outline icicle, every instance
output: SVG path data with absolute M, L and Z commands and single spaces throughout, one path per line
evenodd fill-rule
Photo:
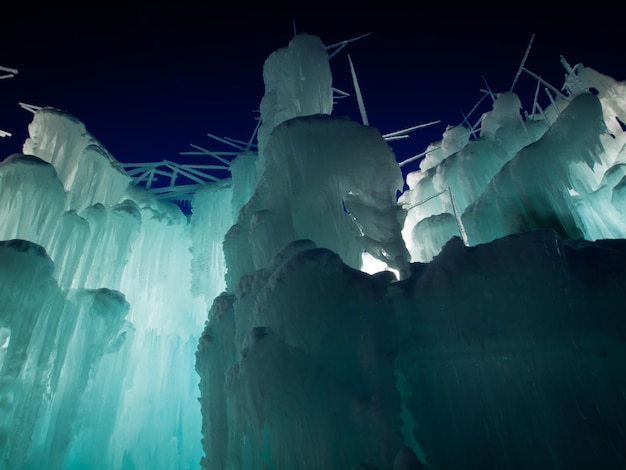
M 226 144 L 230 146 L 239 150 L 246 150 L 243 146 L 235 144 L 234 142 L 230 141 L 225 138 L 221 138 L 210 133 L 207 133 L 207 137 L 208 136 L 218 141 Z
M 534 38 L 534 34 L 533 34 L 527 47 L 524 55 L 516 74 L 510 89 L 511 93 L 512 92 L 523 69 L 531 48 Z
M 146 188 L 150 189 L 152 184 L 152 182 L 156 180 L 155 175 L 155 170 L 153 169 L 149 172 L 148 177 L 148 179 L 146 183 Z
M 329 61 L 332 59 L 342 51 L 344 50 L 347 45 L 347 43 L 343 43 L 345 44 L 341 44 L 333 53 L 329 55 L 328 59 Z
M 484 82 L 486 87 L 486 91 L 492 99 L 492 102 L 495 102 L 496 98 L 496 94 L 492 92 L 486 79 L 483 75 L 482 78 Z
M 549 91 L 548 88 L 546 88 L 544 89 L 549 98 L 551 103 L 554 107 L 557 112 L 557 116 L 561 114 L 561 111 Z
M 14 74 L 15 75 L 19 73 L 17 69 L 7 67 L 3 66 L 0 66 L 0 71 L 3 71 Z
M 361 92 L 353 64 L 349 54 L 348 57 L 354 86 L 358 104 L 363 124 L 368 126 L 369 124 Z
M 566 60 L 563 55 L 560 55 L 560 63 L 562 64 L 566 71 L 568 75 L 575 75 L 575 69 L 571 67 L 569 63 Z
M 468 125 L 466 126 L 470 129 L 470 133 L 473 138 L 477 138 L 474 128 L 476 126 L 472 126 L 469 121 L 467 116 L 464 114 L 462 110 L 460 111 L 463 118 L 463 125 Z
M 533 100 L 531 119 L 533 119 L 534 118 L 535 110 L 538 106 L 538 101 L 537 103 L 540 87 L 540 83 L 538 80 L 537 83 L 536 88 Z
M 326 46 L 326 50 L 341 46 L 345 44 L 351 43 L 366 37 L 372 34 L 371 32 L 370 32 L 357 37 L 346 40 Z
M 333 99 L 340 99 L 345 98 L 350 96 L 350 94 L 339 89 L 334 87 L 332 87 L 333 94 L 338 94 L 335 96 L 333 96 Z
M 219 151 L 220 152 L 211 151 L 200 146 L 194 144 L 190 144 L 191 148 L 192 147 L 198 150 L 197 151 L 193 151 L 179 152 L 180 155 L 207 155 L 212 157 L 218 160 L 227 165 L 230 165 L 230 162 L 221 156 L 227 155 L 232 156 L 241 155 L 241 152 L 235 152 L 229 151 L 231 152 Z
M 428 197 L 416 203 L 406 207 L 404 207 L 404 210 L 408 211 L 425 203 L 445 193 L 449 189 L 445 189 L 445 190 L 440 191 L 435 194 Z
M 464 244 L 466 247 L 469 246 L 468 238 L 463 224 L 459 213 L 457 209 L 456 203 L 451 189 L 449 186 L 447 189 L 450 195 L 450 198 L 453 211 L 459 231 Z
M 257 122 L 254 130 L 245 148 L 245 151 L 248 152 L 254 147 L 256 148 L 257 147 L 253 143 L 254 138 L 256 137 L 261 124 L 261 118 L 256 118 Z
M 433 151 L 441 148 L 441 146 L 437 146 L 437 147 L 432 148 L 414 156 L 407 159 L 399 163 L 399 166 L 402 167 L 409 163 L 410 163 L 424 156 L 429 153 L 433 152 Z
M 544 80 L 539 76 L 529 70 L 525 68 L 523 68 L 524 71 L 531 76 L 556 93 L 556 94 L 569 101 L 569 98 L 567 97 L 559 90 Z
M 435 120 L 437 121 L 432 121 L 422 124 L 414 126 L 382 135 L 385 140 L 392 140 L 394 137 L 403 135 L 409 132 L 419 129 L 431 126 L 437 124 L 441 122 L 441 120 Z
M 7 72 L 7 74 L 5 75 L 0 75 L 0 79 L 12 78 L 13 77 L 19 73 L 17 69 L 10 68 L 8 67 L 0 66 L 0 71 Z
M 483 95 L 478 101 L 467 115 L 467 117 L 471 116 L 478 107 L 482 102 L 488 95 Z M 469 126 L 469 121 L 468 124 Z
M 410 137 L 407 135 L 395 135 L 397 136 L 384 137 L 384 140 L 387 141 L 392 141 L 406 139 Z
M 34 114 L 37 111 L 41 109 L 42 109 L 42 107 L 25 103 L 21 102 L 18 102 L 19 106 L 28 111 Z
M 223 138 L 234 144 L 237 144 L 241 146 L 244 151 L 250 143 L 247 141 L 243 141 L 241 140 L 228 137 Z

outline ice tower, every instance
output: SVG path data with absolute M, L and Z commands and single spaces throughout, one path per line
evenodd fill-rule
M 162 468 L 196 468 L 202 452 L 199 440 L 201 419 L 193 357 L 207 308 L 203 300 L 190 296 L 192 256 L 188 220 L 174 204 L 160 202 L 147 191 L 130 185 L 131 180 L 116 161 L 75 117 L 53 109 L 41 109 L 35 113 L 24 148 L 24 155 L 13 155 L 0 164 L 0 211 L 2 240 L 0 321 L 5 339 L 2 357 L 2 468 L 148 468 L 161 461 Z
M 480 135 L 473 140 L 463 126 L 449 126 L 441 143 L 433 143 L 421 171 L 408 175 L 410 189 L 393 205 L 395 165 L 386 156 L 375 129 L 326 115 L 324 93 L 312 86 L 308 100 L 292 93 L 287 120 L 269 118 L 259 150 L 259 183 L 226 236 L 227 291 L 215 301 L 199 346 L 197 367 L 201 376 L 205 468 L 499 468 L 620 466 L 625 463 L 621 445 L 625 437 L 626 402 L 622 394 L 626 352 L 622 337 L 626 321 L 619 304 L 626 285 L 621 206 L 623 132 L 614 125 L 621 112 L 620 84 L 580 65 L 569 72 L 567 95 L 559 94 L 550 105 L 524 117 L 519 97 L 509 90 L 494 97 L 493 109 L 482 116 Z M 290 76 L 289 71 L 310 68 L 285 66 L 278 58 L 292 57 L 299 41 L 306 40 L 320 52 L 307 52 L 308 59 L 324 59 L 319 42 L 302 36 L 270 57 L 265 65 L 266 103 L 274 103 L 274 84 L 283 82 L 290 91 L 305 75 Z M 364 248 L 403 273 L 398 283 L 389 272 L 368 276 L 355 269 Z M 401 222 L 413 263 L 406 273 L 404 248 L 389 234 Z M 297 104 L 314 99 L 313 115 L 297 114 Z M 461 242 L 459 227 L 466 229 L 467 243 Z
M 380 465 L 391 460 L 403 445 L 399 431 L 399 400 L 395 394 L 391 350 L 391 325 L 385 320 L 386 301 L 369 277 L 359 272 L 364 248 L 403 274 L 408 276 L 408 255 L 401 237 L 403 214 L 396 202 L 396 192 L 402 188 L 402 177 L 392 151 L 377 130 L 343 118 L 331 117 L 332 91 L 327 52 L 319 38 L 300 33 L 284 48 L 272 53 L 264 65 L 265 95 L 261 103 L 262 121 L 259 138 L 258 183 L 248 203 L 240 211 L 235 225 L 228 232 L 224 243 L 228 290 L 215 302 L 199 348 L 198 369 L 202 377 L 206 468 L 259 468 L 263 465 L 294 469 L 302 464 L 311 468 L 348 468 L 364 459 Z M 345 284 L 371 283 L 372 291 L 341 308 Z M 326 439 L 338 426 L 346 431 Z M 307 309 L 298 303 L 306 298 Z

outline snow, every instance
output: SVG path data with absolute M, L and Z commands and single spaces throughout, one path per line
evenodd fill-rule
M 626 396 L 623 294 L 626 290 L 625 155 L 626 85 L 581 64 L 567 68 L 564 95 L 551 95 L 545 108 L 534 102 L 531 115 L 521 113 L 521 99 L 512 91 L 493 94 L 492 110 L 482 113 L 479 130 L 449 125 L 439 142 L 431 143 L 418 171 L 403 176 L 392 149 L 376 128 L 332 115 L 332 84 L 327 49 L 318 37 L 300 33 L 266 60 L 257 153 L 247 144 L 231 164 L 231 179 L 203 184 L 194 194 L 191 216 L 137 185 L 78 118 L 50 107 L 35 110 L 23 151 L 0 162 L 0 468 L 174 468 L 275 469 L 558 468 L 620 468 L 626 466 Z

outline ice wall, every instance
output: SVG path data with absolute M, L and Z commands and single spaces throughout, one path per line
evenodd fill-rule
M 263 153 L 265 170 L 252 198 L 242 211 L 236 225 L 226 239 L 227 259 L 230 255 L 229 275 L 234 283 L 243 274 L 249 274 L 267 265 L 274 255 L 288 243 L 298 239 L 313 239 L 318 245 L 336 251 L 347 264 L 360 269 L 362 251 L 366 249 L 399 270 L 406 270 L 407 254 L 400 234 L 402 215 L 395 202 L 395 194 L 402 182 L 399 169 L 387 145 L 376 130 L 348 120 L 318 115 L 292 119 L 275 128 Z M 277 225 L 283 227 L 279 234 L 274 230 Z M 234 260 L 243 257 L 242 266 Z M 323 224 L 316 222 L 325 219 Z
M 348 267 L 331 250 L 316 248 L 311 241 L 299 241 L 287 246 L 267 269 L 258 271 L 249 279 L 242 280 L 235 294 L 221 296 L 214 305 L 199 347 L 198 368 L 202 377 L 205 447 L 204 468 L 348 468 L 360 462 L 367 462 L 380 468 L 388 468 L 402 445 L 399 395 L 395 389 L 393 367 L 395 340 L 394 323 L 389 321 L 394 310 L 383 294 L 390 277 L 375 278 Z
M 263 70 L 267 90 L 261 103 L 262 123 L 260 127 L 256 185 L 225 236 L 226 290 L 214 303 L 199 346 L 197 368 L 201 376 L 205 468 L 347 468 L 366 460 L 385 468 L 403 448 L 399 416 L 399 397 L 393 385 L 392 349 L 393 327 L 385 321 L 388 305 L 374 291 L 352 301 L 345 298 L 345 283 L 355 285 L 370 277 L 359 272 L 364 249 L 403 275 L 408 275 L 408 256 L 401 233 L 404 216 L 395 199 L 404 182 L 393 153 L 377 129 L 347 119 L 330 116 L 332 96 L 328 56 L 319 38 L 300 34 L 285 48 L 270 55 Z M 337 338 L 336 331 L 345 331 L 345 338 Z M 336 315 L 346 302 L 351 307 Z M 332 429 L 345 429 L 340 436 Z M 301 308 L 304 300 L 311 310 Z
M 52 164 L 68 194 L 68 209 L 79 211 L 97 203 L 109 206 L 120 202 L 131 181 L 119 164 L 94 137 L 89 134 L 82 122 L 70 114 L 51 108 L 45 108 L 35 113 L 32 122 L 28 125 L 29 137 L 24 144 L 22 152 L 27 155 L 34 155 Z
M 607 115 L 622 99 L 583 86 L 535 115 L 522 117 L 520 99 L 512 92 L 498 94 L 491 111 L 484 114 L 480 136 L 472 141 L 463 126 L 448 127 L 441 143 L 433 143 L 421 171 L 408 175 L 409 190 L 399 198 L 409 215 L 388 202 L 396 189 L 393 171 L 377 133 L 365 126 L 323 114 L 297 115 L 274 126 L 264 138 L 259 155 L 259 183 L 225 237 L 226 291 L 215 300 L 199 346 L 196 366 L 201 377 L 204 447 L 203 468 L 448 468 L 623 467 L 621 444 L 625 440 L 624 349 L 620 336 L 625 324 L 619 303 L 626 284 L 623 240 L 592 242 L 572 239 L 609 226 L 618 227 L 605 238 L 621 238 L 618 196 L 623 185 L 620 157 L 624 133 L 607 134 Z M 357 270 L 356 254 L 364 247 L 392 265 L 408 268 L 398 281 L 388 271 L 369 276 Z M 406 217 L 405 236 L 414 260 L 430 260 L 429 264 L 400 265 L 391 233 Z M 450 195 L 454 197 L 472 247 L 463 246 Z M 615 207 L 606 213 L 593 201 L 608 198 Z M 379 234 L 370 247 L 363 244 L 367 232 Z M 580 215 L 595 212 L 595 222 Z M 602 78 L 601 84 L 615 86 L 614 82 Z
M 105 443 L 112 428 L 108 414 L 116 410 L 107 406 L 111 401 L 91 387 L 91 383 L 102 369 L 103 357 L 123 347 L 124 319 L 128 311 L 128 304 L 120 292 L 104 289 L 75 291 L 69 294 L 61 290 L 53 276 L 54 265 L 41 246 L 22 240 L 3 241 L 0 248 L 0 265 L 2 309 L 2 329 L 6 336 L 4 345 L 1 374 L 3 405 L 2 434 L 3 468 L 66 468 L 68 444 L 76 445 L 90 433 L 99 433 L 98 440 Z M 97 411 L 105 418 L 100 420 L 89 419 L 95 403 L 101 405 Z M 112 383 L 112 402 L 118 401 L 121 390 Z
M 568 94 L 559 97 L 544 110 L 522 118 L 519 99 L 512 92 L 500 93 L 491 110 L 483 115 L 480 138 L 469 141 L 459 140 L 463 128 L 448 129 L 441 142 L 432 144 L 419 172 L 408 175 L 409 189 L 399 199 L 408 212 L 403 232 L 413 261 L 428 261 L 439 252 L 445 241 L 459 234 L 448 194 L 421 203 L 437 193 L 450 188 L 462 217 L 471 244 L 483 243 L 506 235 L 537 228 L 553 228 L 563 237 L 583 237 L 590 240 L 609 238 L 622 238 L 626 235 L 622 208 L 621 193 L 626 137 L 620 122 L 624 122 L 624 85 L 580 63 L 567 74 L 564 87 Z
M 405 282 L 391 285 L 388 292 L 395 304 L 399 346 L 396 363 L 397 385 L 402 398 L 405 439 L 432 468 L 622 468 L 626 463 L 622 445 L 626 436 L 626 398 L 622 392 L 625 383 L 626 351 L 623 336 L 626 320 L 622 306 L 626 285 L 625 240 L 585 241 L 561 241 L 553 231 L 529 231 L 466 249 L 457 236 L 428 264 L 413 264 L 413 276 Z
M 420 171 L 408 175 L 409 190 L 395 200 L 403 181 L 392 151 L 376 129 L 332 115 L 332 87 L 326 51 L 318 38 L 302 34 L 268 58 L 264 70 L 266 93 L 262 101 L 259 154 L 241 154 L 232 163 L 232 180 L 205 185 L 196 192 L 190 218 L 130 182 L 113 157 L 85 129 L 81 121 L 58 110 L 42 109 L 35 114 L 23 152 L 0 163 L 0 322 L 0 468 L 175 468 L 274 469 L 563 468 L 623 468 L 626 417 L 623 294 L 626 290 L 624 231 L 624 85 L 581 65 L 572 69 L 566 80 L 566 95 L 532 116 L 521 116 L 518 96 L 502 92 L 482 119 L 481 136 L 472 140 L 463 126 L 449 126 L 439 143 L 433 143 Z M 370 275 L 359 271 L 363 250 L 399 271 L 399 279 L 387 271 Z M 452 193 L 471 247 L 462 244 L 451 198 Z
M 318 246 L 334 250 L 350 266 L 360 268 L 363 249 L 404 275 L 408 272 L 408 254 L 401 235 L 404 213 L 397 207 L 396 196 L 403 186 L 402 176 L 393 153 L 377 129 L 348 120 L 329 116 L 332 109 L 332 89 L 327 54 L 319 38 L 302 33 L 293 38 L 288 48 L 280 49 L 269 56 L 264 66 L 265 94 L 261 103 L 262 124 L 259 131 L 258 182 L 249 200 L 237 215 L 236 222 L 226 237 L 227 284 L 232 290 L 240 278 L 265 267 L 286 244 L 299 239 L 312 239 Z M 324 224 L 317 223 L 323 218 Z
M 467 249 L 457 236 L 428 264 L 412 264 L 412 277 L 396 283 L 388 272 L 370 276 L 347 267 L 335 254 L 308 241 L 295 242 L 280 253 L 269 267 L 240 282 L 236 293 L 221 295 L 214 305 L 198 351 L 204 415 L 205 468 L 462 468 L 595 467 L 618 468 L 626 463 L 621 449 L 625 436 L 626 399 L 623 395 L 626 352 L 622 336 L 626 323 L 621 306 L 626 280 L 624 240 L 597 242 L 561 241 L 554 231 L 531 231 Z M 400 467 L 403 454 L 412 463 Z
M 129 186 L 130 181 L 112 156 L 92 137 L 78 120 L 57 110 L 45 109 L 36 112 L 24 149 L 37 156 L 14 155 L 0 164 L 0 208 L 2 219 L 0 239 L 17 240 L 8 244 L 37 244 L 41 260 L 50 269 L 48 283 L 54 286 L 40 292 L 35 283 L 11 281 L 15 294 L 26 296 L 36 305 L 45 305 L 55 294 L 60 305 L 50 309 L 35 307 L 41 326 L 28 336 L 11 334 L 6 357 L 23 356 L 36 375 L 27 377 L 25 368 L 9 371 L 7 362 L 0 373 L 20 386 L 20 398 L 5 426 L 11 429 L 4 449 L 7 468 L 148 468 L 161 461 L 162 468 L 194 468 L 201 458 L 200 430 L 201 424 L 194 356 L 207 308 L 204 297 L 191 295 L 192 242 L 187 219 L 174 204 L 159 202 L 145 190 Z M 20 305 L 3 311 L 1 321 L 9 331 L 17 331 L 18 312 L 27 308 Z M 3 275 L 12 278 L 15 265 L 5 261 L 0 265 Z M 54 347 L 60 351 L 45 359 L 40 350 Z M 203 248 L 200 234 L 197 238 L 198 250 Z
M 581 94 L 574 98 L 540 140 L 519 151 L 495 176 L 477 200 L 463 215 L 472 244 L 490 241 L 505 235 L 540 228 L 552 228 L 564 238 L 590 238 L 578 217 L 576 205 L 583 202 L 585 193 L 590 190 L 571 176 L 570 167 L 576 165 L 594 166 L 603 152 L 600 137 L 605 128 L 599 100 L 592 94 Z M 571 195 L 583 193 L 578 198 Z

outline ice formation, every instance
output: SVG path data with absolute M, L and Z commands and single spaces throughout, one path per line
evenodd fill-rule
M 625 160 L 626 85 L 581 64 L 568 69 L 564 93 L 523 117 L 520 98 L 512 91 L 500 93 L 483 117 L 477 138 L 464 126 L 448 126 L 441 140 L 430 145 L 419 171 L 407 174 L 407 192 L 394 153 L 376 128 L 332 115 L 332 81 L 326 48 L 316 36 L 300 34 L 265 61 L 258 153 L 244 152 L 231 163 L 231 179 L 198 187 L 188 218 L 176 206 L 133 184 L 123 168 L 76 118 L 48 107 L 35 112 L 23 150 L 0 164 L 0 468 L 211 469 L 620 468 L 626 466 L 626 373 L 626 320 L 622 306 L 626 287 Z M 388 269 L 372 274 L 364 272 L 363 253 Z
M 512 92 L 500 93 L 491 110 L 483 115 L 480 138 L 471 141 L 466 138 L 470 132 L 462 127 L 448 128 L 441 142 L 432 144 L 419 172 L 406 176 L 410 190 L 400 196 L 400 202 L 409 210 L 403 233 L 413 261 L 430 261 L 451 236 L 459 235 L 449 197 L 436 198 L 420 204 L 431 195 L 449 188 L 454 196 L 471 244 L 485 243 L 507 235 L 538 228 L 552 228 L 564 238 L 584 238 L 588 240 L 624 238 L 626 233 L 621 185 L 625 161 L 624 146 L 626 138 L 620 123 L 625 121 L 624 85 L 580 63 L 567 77 L 565 85 L 570 95 L 558 97 L 547 108 L 525 120 L 521 116 L 519 98 Z

